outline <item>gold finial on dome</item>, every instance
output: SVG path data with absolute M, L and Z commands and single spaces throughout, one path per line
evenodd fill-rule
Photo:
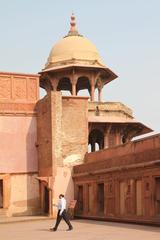
M 70 31 L 69 31 L 67 36 L 65 37 L 70 36 L 81 36 L 78 32 L 76 28 L 76 19 L 74 13 L 72 12 L 70 24 Z

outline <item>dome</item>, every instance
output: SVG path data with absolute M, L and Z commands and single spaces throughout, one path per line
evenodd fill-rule
M 46 67 L 48 67 L 59 62 L 69 61 L 71 60 L 92 61 L 96 61 L 101 64 L 103 65 L 102 61 L 95 46 L 87 39 L 82 36 L 68 36 L 62 39 L 54 45 L 51 51 L 47 62 Z
M 66 36 L 56 43 L 53 47 L 50 53 L 44 70 L 49 69 L 55 68 L 57 66 L 75 63 L 80 63 L 78 64 L 86 66 L 95 65 L 101 67 L 105 67 L 94 44 L 88 40 L 88 39 L 79 34 L 76 28 L 75 18 L 72 14 L 71 21 L 71 28 L 67 36 Z

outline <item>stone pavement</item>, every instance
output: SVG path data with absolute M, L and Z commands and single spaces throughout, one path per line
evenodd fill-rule
M 16 222 L 14 224 L 8 223 L 4 224 L 0 224 L 0 240 L 8 240 L 12 239 L 17 240 L 36 240 L 34 239 L 43 240 L 49 240 L 53 239 L 58 240 L 114 240 L 160 240 L 160 227 L 155 227 L 138 225 L 128 224 L 109 222 L 104 222 L 88 220 L 73 220 L 72 222 L 74 229 L 68 232 L 66 230 L 67 227 L 64 221 L 60 222 L 59 229 L 55 232 L 48 231 L 52 225 L 55 220 L 36 220 L 38 221 Z
M 12 223 L 19 222 L 33 221 L 42 220 L 49 220 L 50 218 L 46 216 L 21 216 L 17 217 L 19 216 L 15 217 L 1 217 L 0 215 L 0 224 Z

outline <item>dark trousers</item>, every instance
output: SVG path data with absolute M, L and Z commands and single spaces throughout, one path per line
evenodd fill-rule
M 62 217 L 68 226 L 70 230 L 72 227 L 71 223 L 70 223 L 68 215 L 65 209 L 64 211 L 63 211 L 61 215 L 60 214 L 60 210 L 58 210 L 56 222 L 54 229 L 57 229 L 60 222 L 61 222 L 62 219 Z

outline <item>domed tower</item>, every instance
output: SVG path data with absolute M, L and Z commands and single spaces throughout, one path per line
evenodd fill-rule
M 116 74 L 104 64 L 94 44 L 77 32 L 75 17 L 72 13 L 70 25 L 70 30 L 67 35 L 54 45 L 51 51 L 44 69 L 42 70 L 40 78 L 40 86 L 48 92 L 53 91 L 69 90 L 72 96 L 76 96 L 80 90 L 87 89 L 90 95 L 90 100 L 88 103 L 88 121 L 89 131 L 88 142 L 92 151 L 96 151 L 96 146 L 98 143 L 98 149 L 106 148 L 121 144 L 131 140 L 133 137 L 150 132 L 152 130 L 139 122 L 135 120 L 132 114 L 132 110 L 120 102 L 102 102 L 102 88 L 108 83 L 117 78 Z M 98 99 L 95 99 L 95 90 L 98 89 Z
M 118 102 L 102 102 L 101 98 L 103 86 L 118 77 L 116 74 L 104 65 L 95 46 L 87 39 L 77 32 L 74 14 L 71 15 L 71 25 L 69 33 L 54 45 L 51 51 L 44 69 L 40 73 L 40 86 L 47 91 L 47 95 L 37 103 L 37 129 L 38 140 L 36 145 L 38 150 L 38 168 L 39 166 L 38 179 L 40 180 L 42 212 L 48 213 L 54 216 L 54 210 L 52 204 L 58 197 L 60 189 L 67 197 L 68 201 L 74 198 L 74 192 L 72 174 L 72 167 L 77 164 L 84 163 L 86 152 L 90 150 L 94 151 L 115 146 L 130 141 L 133 137 L 152 131 L 144 125 L 133 118 L 131 110 L 123 104 Z M 81 96 L 77 96 L 78 92 L 83 89 L 87 89 L 90 95 L 90 102 L 87 97 Z M 72 96 L 62 96 L 61 91 L 69 90 Z M 98 101 L 95 101 L 95 90 L 98 89 Z
M 73 96 L 77 95 L 80 90 L 87 89 L 89 92 L 91 101 L 94 101 L 95 97 L 94 96 L 96 87 L 98 90 L 98 100 L 101 101 L 102 89 L 104 85 L 117 78 L 117 75 L 111 71 L 108 67 L 106 67 L 101 59 L 97 50 L 93 43 L 83 36 L 78 33 L 76 26 L 75 16 L 72 13 L 70 25 L 70 30 L 66 36 L 56 43 L 53 47 L 51 51 L 44 69 L 42 70 L 40 80 L 40 86 L 46 90 L 47 92 L 52 90 L 57 91 L 66 90 L 70 91 Z

